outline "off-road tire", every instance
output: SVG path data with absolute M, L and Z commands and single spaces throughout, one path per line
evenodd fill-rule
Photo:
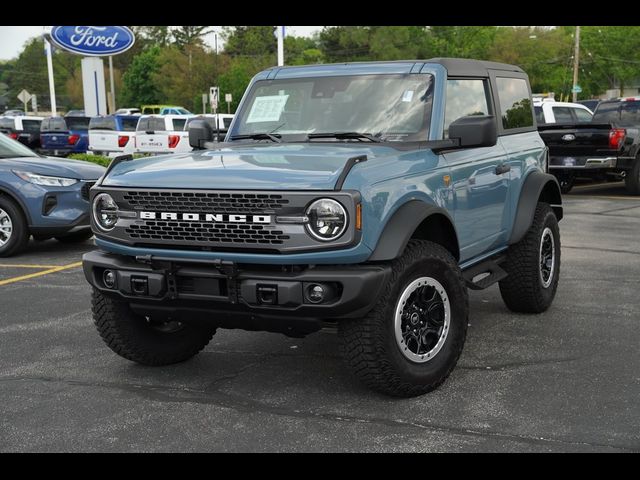
M 4 195 L 0 194 L 0 208 L 6 212 L 12 223 L 12 231 L 11 236 L 7 242 L 2 246 L 0 246 L 0 257 L 8 257 L 20 253 L 27 245 L 30 236 L 26 219 L 20 207 L 11 199 Z
M 511 311 L 521 313 L 540 313 L 546 311 L 552 303 L 556 293 L 559 278 L 561 253 L 560 242 L 560 234 L 557 219 L 550 205 L 546 203 L 538 203 L 532 224 L 522 240 L 509 248 L 506 260 L 500 265 L 509 275 L 499 283 L 500 293 L 505 304 Z M 545 288 L 540 273 L 540 246 L 543 233 L 546 228 L 550 228 L 555 245 L 555 261 L 549 286 Z
M 187 360 L 197 354 L 208 344 L 215 332 L 215 328 L 193 323 L 184 324 L 181 330 L 170 333 L 158 331 L 149 326 L 145 317 L 134 313 L 129 307 L 127 303 L 104 295 L 99 291 L 93 288 L 92 295 L 92 309 L 94 322 L 100 335 L 109 348 L 122 357 L 137 363 L 150 366 L 158 366 L 174 364 Z
M 56 236 L 55 239 L 60 242 L 66 244 L 71 244 L 84 242 L 88 240 L 93 237 L 93 232 L 89 229 L 83 230 L 66 235 L 62 236 Z
M 625 186 L 628 193 L 634 195 L 640 195 L 640 157 L 637 157 L 633 168 L 629 171 L 625 177 Z
M 439 245 L 431 242 L 411 240 L 407 246 L 402 256 L 392 262 L 392 273 L 373 309 L 363 319 L 339 320 L 340 351 L 348 366 L 357 377 L 373 390 L 392 396 L 407 397 L 422 395 L 435 389 L 445 381 L 455 366 L 461 353 L 465 340 L 468 321 L 468 296 L 462 273 L 451 253 Z M 442 284 L 450 301 L 451 313 L 449 332 L 441 349 L 427 363 L 414 363 L 403 355 L 395 339 L 394 322 L 396 305 L 402 293 L 412 281 L 424 276 L 432 277 Z

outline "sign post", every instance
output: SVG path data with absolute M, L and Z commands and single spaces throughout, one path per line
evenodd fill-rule
M 24 111 L 26 114 L 27 110 L 27 104 L 31 98 L 33 96 L 25 89 L 23 89 L 17 96 L 17 97 L 24 105 Z
M 43 36 L 45 47 L 45 51 L 47 59 L 48 76 L 49 84 L 50 96 L 50 100 L 52 116 L 57 116 L 57 107 L 55 93 L 54 77 L 53 73 L 52 56 L 52 52 L 51 45 L 47 37 Z
M 232 101 L 232 94 L 228 93 L 226 94 L 225 95 L 225 100 L 227 104 L 228 108 L 228 114 L 230 114 L 230 105 Z
M 38 108 L 37 101 L 37 97 L 34 93 L 31 97 L 32 111 L 37 114 Z
M 51 32 L 51 40 L 59 47 L 73 53 L 83 55 L 82 63 L 82 70 L 84 101 L 85 112 L 87 116 L 95 116 L 107 113 L 103 59 L 99 57 L 110 56 L 110 66 L 112 110 L 115 110 L 115 89 L 113 80 L 112 55 L 121 53 L 132 47 L 135 41 L 134 33 L 127 27 L 123 26 L 53 26 Z M 55 101 L 52 94 L 52 109 L 55 116 Z M 50 68 L 50 86 L 53 81 L 53 76 Z M 48 60 L 50 63 L 50 45 L 48 51 Z

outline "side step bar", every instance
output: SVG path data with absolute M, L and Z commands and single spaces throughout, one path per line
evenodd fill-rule
M 474 290 L 480 290 L 485 289 L 494 284 L 502 280 L 508 276 L 507 272 L 502 269 L 499 265 L 506 258 L 503 256 L 499 256 L 484 261 L 471 267 L 463 272 L 463 276 L 467 287 Z M 488 275 L 474 282 L 475 278 L 483 274 L 488 274 Z

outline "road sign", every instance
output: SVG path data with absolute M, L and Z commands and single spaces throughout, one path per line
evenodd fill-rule
M 225 95 L 225 100 L 227 103 L 231 103 L 232 101 L 232 94 L 228 93 L 226 94 Z
M 21 101 L 26 104 L 31 98 L 31 94 L 25 89 L 23 89 L 17 96 L 17 98 Z
M 216 111 L 218 107 L 219 95 L 219 87 L 210 87 L 210 93 L 209 97 L 210 101 L 210 104 L 213 111 Z
M 580 93 L 582 92 L 582 88 L 578 85 L 574 85 L 572 89 L 572 93 Z

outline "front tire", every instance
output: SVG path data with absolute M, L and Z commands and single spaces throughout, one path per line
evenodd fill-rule
M 137 363 L 150 366 L 158 366 L 178 363 L 186 360 L 196 355 L 208 344 L 215 332 L 215 328 L 199 324 L 187 324 L 175 321 L 156 322 L 151 318 L 135 314 L 129 307 L 127 303 L 104 295 L 99 291 L 93 288 L 92 295 L 92 309 L 94 322 L 100 335 L 109 348 L 122 357 Z
M 0 195 L 0 257 L 8 257 L 17 254 L 25 248 L 29 239 L 29 234 L 27 222 L 19 206 L 10 199 L 5 196 Z
M 560 269 L 560 236 L 557 218 L 548 203 L 538 203 L 534 216 L 533 222 L 523 239 L 509 249 L 506 260 L 501 266 L 509 275 L 499 283 L 500 291 L 504 302 L 511 311 L 522 313 L 540 313 L 546 311 L 552 303 L 557 289 Z
M 340 348 L 348 366 L 358 378 L 375 391 L 398 397 L 411 397 L 424 394 L 435 389 L 445 381 L 455 366 L 460 355 L 465 341 L 468 319 L 468 298 L 465 283 L 457 263 L 450 253 L 440 245 L 425 241 L 411 241 L 400 258 L 393 261 L 391 277 L 374 307 L 364 318 L 339 321 Z

